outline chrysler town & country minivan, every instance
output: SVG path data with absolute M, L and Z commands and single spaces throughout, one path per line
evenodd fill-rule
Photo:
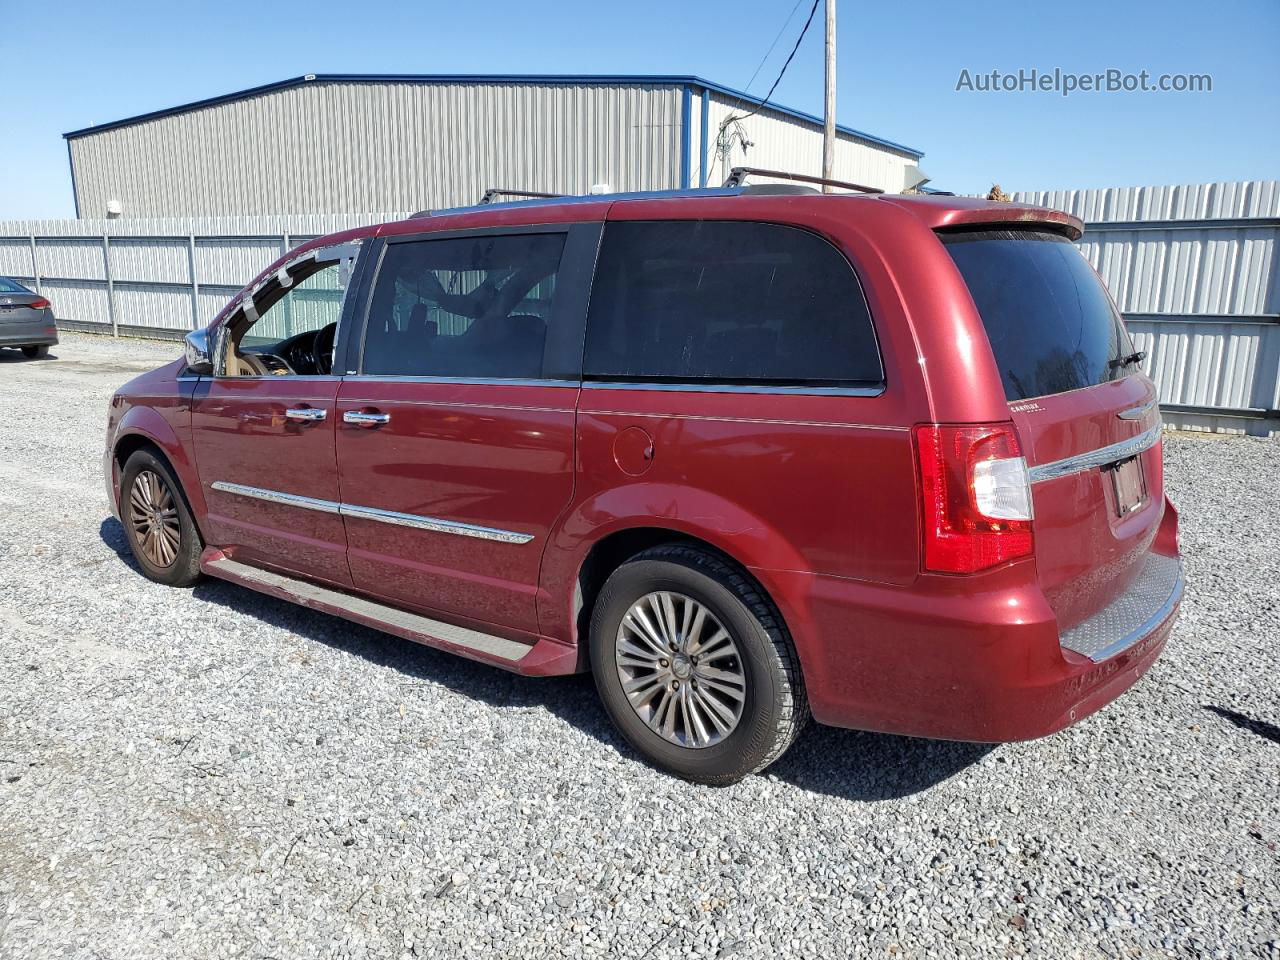
M 1127 690 L 1164 649 L 1182 592 L 1176 512 L 1163 493 L 1160 416 L 1155 389 L 1108 293 L 1074 244 L 1080 221 L 1051 209 L 943 197 L 793 193 L 740 188 L 536 200 L 433 213 L 313 240 L 276 261 L 187 343 L 186 356 L 130 382 L 112 398 L 105 458 L 108 492 L 141 571 L 158 582 L 183 586 L 206 574 L 532 677 L 591 670 L 609 716 L 639 753 L 669 771 L 706 783 L 729 783 L 778 759 L 811 716 L 821 723 L 925 737 L 991 742 L 1041 738 L 1081 719 Z

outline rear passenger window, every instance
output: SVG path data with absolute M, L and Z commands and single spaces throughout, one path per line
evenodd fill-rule
M 428 376 L 471 378 L 541 378 L 547 328 L 555 298 L 556 283 L 564 242 L 564 234 L 526 234 L 505 236 L 481 236 L 388 244 L 379 269 L 366 327 L 362 371 L 365 375 Z
M 870 317 L 858 280 L 842 254 L 822 238 L 794 227 L 752 222 L 673 221 L 611 223 L 606 227 L 590 303 L 585 352 L 585 374 L 588 379 L 679 383 L 843 386 L 881 383 L 883 372 Z

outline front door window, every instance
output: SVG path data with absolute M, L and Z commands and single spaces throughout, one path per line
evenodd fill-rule
M 337 330 L 346 290 L 350 260 L 325 259 L 325 251 L 318 256 L 307 258 L 279 272 L 256 291 L 229 320 L 223 329 L 217 348 L 218 375 L 225 377 L 301 376 L 326 376 L 332 373 Z

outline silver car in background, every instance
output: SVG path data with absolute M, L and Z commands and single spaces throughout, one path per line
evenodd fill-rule
M 49 347 L 58 343 L 56 323 L 50 301 L 10 278 L 0 277 L 0 347 L 20 348 L 28 358 L 37 359 L 47 356 Z

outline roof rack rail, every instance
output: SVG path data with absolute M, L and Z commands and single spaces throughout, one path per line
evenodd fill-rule
M 723 185 L 726 188 L 743 186 L 748 176 L 761 176 L 792 181 L 837 187 L 870 194 L 883 194 L 885 190 L 850 182 L 797 173 L 750 167 L 733 167 Z
M 515 197 L 529 199 L 548 199 L 569 196 L 565 194 L 511 189 L 499 188 L 486 189 L 478 204 L 483 205 L 491 204 L 499 197 Z

